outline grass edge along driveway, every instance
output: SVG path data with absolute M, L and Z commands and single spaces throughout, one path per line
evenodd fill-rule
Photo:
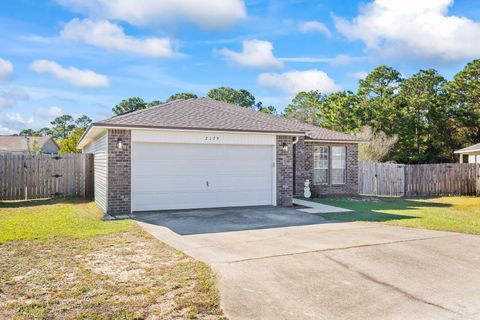
M 162 319 L 223 319 L 215 282 L 215 277 L 209 267 L 164 244 L 144 232 L 131 220 L 111 221 L 101 221 L 102 214 L 94 203 L 75 199 L 62 200 L 42 200 L 22 202 L 0 202 L 0 319 L 142 319 L 150 316 Z
M 314 199 L 313 200 L 320 203 L 331 205 L 353 210 L 353 212 L 347 213 L 336 213 L 320 214 L 325 218 L 330 220 L 347 221 L 369 221 L 401 226 L 406 227 L 411 227 L 435 230 L 457 232 L 469 234 L 480 235 L 480 197 L 470 197 L 466 196 L 458 197 L 403 198 L 359 197 L 344 198 Z

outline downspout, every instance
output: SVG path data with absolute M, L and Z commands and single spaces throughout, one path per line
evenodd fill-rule
M 293 163 L 292 167 L 293 171 L 293 195 L 295 195 L 296 183 L 296 146 L 294 146 L 298 143 L 299 139 L 299 136 L 295 136 L 292 143 L 293 147 L 293 152 L 292 157 L 293 157 L 292 161 Z

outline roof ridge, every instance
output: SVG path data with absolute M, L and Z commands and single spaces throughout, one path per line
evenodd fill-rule
M 264 113 L 246 107 L 234 106 L 230 104 L 225 102 L 207 98 L 207 99 L 215 101 L 220 103 L 231 108 L 236 107 L 249 113 L 253 116 L 257 115 L 265 119 L 254 118 L 258 121 L 265 123 L 267 122 L 266 117 L 275 117 L 275 120 L 279 120 L 284 123 L 275 125 L 282 127 L 286 129 L 293 129 L 288 127 L 291 125 L 298 126 L 298 131 L 304 131 L 305 133 L 313 131 L 321 131 L 328 132 L 336 134 L 340 134 L 346 137 L 353 138 L 353 140 L 361 140 L 354 136 L 354 135 L 321 127 L 295 119 Z
M 147 107 L 143 109 L 136 110 L 132 112 L 128 112 L 123 114 L 118 115 L 114 115 L 114 116 L 103 120 L 97 121 L 96 120 L 96 124 L 98 122 L 107 121 L 114 118 L 118 119 L 133 115 L 137 115 L 147 111 L 151 110 L 168 105 L 183 101 L 189 100 L 194 98 L 189 98 L 191 99 L 178 99 L 168 102 L 163 103 L 155 106 L 149 107 Z
M 239 114 L 232 110 L 234 109 L 232 108 L 238 108 L 239 110 L 246 111 L 252 115 L 245 115 L 245 116 L 254 120 L 262 123 L 266 123 L 270 125 L 273 123 L 269 123 L 265 120 L 256 118 L 253 116 L 254 114 L 258 115 L 259 112 L 247 107 L 243 107 L 235 105 L 230 104 L 225 102 L 205 97 L 204 98 L 200 98 L 202 99 L 214 101 L 215 103 L 219 103 L 223 104 L 229 108 L 233 111 L 223 109 L 222 111 L 229 112 L 227 113 L 237 115 Z M 290 130 L 293 128 L 289 128 L 283 125 L 277 124 L 275 123 L 273 124 L 284 129 Z M 298 132 L 303 132 L 304 130 L 299 129 Z M 201 105 L 204 106 L 212 108 L 208 105 Z M 201 100 L 197 98 L 194 102 L 195 104 L 197 100 Z M 278 116 L 272 115 L 269 116 L 276 117 Z M 263 115 L 267 115 L 269 114 L 265 114 Z
M 268 121 L 264 119 L 259 119 L 254 116 L 266 117 L 270 117 L 275 120 L 279 120 L 283 122 L 284 118 L 272 114 L 264 113 L 252 109 L 248 107 L 243 107 L 235 105 L 230 104 L 225 102 L 212 99 L 208 98 L 205 98 L 226 106 L 232 110 L 231 114 L 234 113 L 233 108 L 237 108 L 243 112 L 248 113 L 247 117 L 253 117 L 255 121 L 259 121 L 259 122 L 271 124 L 271 123 L 266 122 Z M 285 129 L 293 129 L 288 127 L 283 124 L 274 124 Z M 304 131 L 306 130 L 300 129 L 298 129 L 299 133 L 300 131 Z
M 92 126 L 100 126 L 111 125 L 115 127 L 143 127 L 180 129 L 180 128 L 200 130 L 212 130 L 216 129 L 230 131 L 274 132 L 301 135 L 306 135 L 309 140 L 328 140 L 357 142 L 361 140 L 352 135 L 324 128 L 280 115 L 266 113 L 259 111 L 254 108 L 244 107 L 206 97 L 200 98 L 180 99 L 130 113 L 113 117 L 106 120 L 95 122 L 89 126 L 88 132 Z
M 347 133 L 326 128 L 320 126 L 305 122 L 303 122 L 297 119 L 293 118 L 287 118 L 283 117 L 284 120 L 290 122 L 305 126 L 307 130 L 305 131 L 310 132 L 312 132 L 317 130 L 322 131 L 328 132 L 336 134 L 341 134 L 352 138 L 355 140 L 361 141 L 363 140 L 357 137 L 353 134 Z

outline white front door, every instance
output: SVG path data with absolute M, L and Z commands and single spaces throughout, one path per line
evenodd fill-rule
M 132 147 L 132 211 L 202 208 L 261 205 L 275 205 L 274 192 L 274 146 L 268 145 L 222 145 L 180 144 L 133 142 Z

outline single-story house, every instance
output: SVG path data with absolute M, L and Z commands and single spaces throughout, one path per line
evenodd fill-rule
M 459 154 L 459 162 L 462 163 L 467 163 L 480 164 L 480 143 L 473 145 L 465 148 L 454 151 L 455 154 Z
M 140 211 L 263 205 L 291 206 L 293 195 L 303 195 L 305 180 L 310 180 L 313 196 L 332 194 L 357 194 L 358 174 L 358 148 L 359 139 L 353 136 L 280 117 L 205 98 L 178 100 L 157 106 L 117 116 L 91 124 L 77 146 L 85 153 L 94 153 L 95 201 L 107 214 L 122 215 Z
M 58 154 L 60 148 L 53 138 L 52 136 L 24 136 L 2 135 L 0 138 L 0 154 L 10 153 L 13 154 L 29 154 L 33 153 L 48 154 Z

